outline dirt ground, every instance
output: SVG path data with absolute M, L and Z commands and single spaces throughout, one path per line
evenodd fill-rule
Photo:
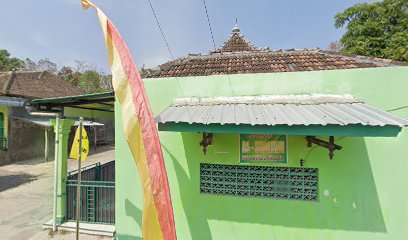
M 42 224 L 48 221 L 52 218 L 53 194 L 53 176 L 54 162 L 46 162 L 42 159 L 34 159 L 32 160 L 23 161 L 0 167 L 0 239 L 9 240 L 23 240 L 27 239 L 34 240 L 63 239 L 75 239 L 75 234 L 63 232 L 54 235 L 48 230 L 42 230 Z M 114 160 L 114 146 L 103 146 L 91 151 L 89 156 L 83 164 L 85 166 L 100 162 L 102 163 Z M 77 169 L 77 162 L 74 160 L 68 160 L 68 172 Z M 82 235 L 80 239 L 88 240 L 105 239 L 113 239 L 94 236 Z

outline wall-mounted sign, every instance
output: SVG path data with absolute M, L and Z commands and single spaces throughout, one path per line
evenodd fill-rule
M 240 137 L 241 150 L 240 155 L 240 161 L 243 163 L 270 163 L 287 164 L 286 149 L 286 136 L 282 135 L 273 135 L 253 134 L 249 134 L 245 135 L 243 133 Z

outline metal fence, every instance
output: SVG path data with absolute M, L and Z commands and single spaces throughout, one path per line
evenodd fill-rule
M 100 163 L 93 164 L 82 168 L 81 176 L 81 180 L 90 181 L 103 181 L 114 182 L 115 180 L 115 161 L 112 161 L 101 165 Z M 68 180 L 77 180 L 77 170 L 71 172 L 69 172 L 68 175 Z
M 114 161 L 103 164 L 98 163 L 82 168 L 81 177 L 81 200 L 80 204 L 81 208 L 81 215 L 80 220 L 84 222 L 110 224 L 114 224 L 115 222 L 115 162 Z M 77 204 L 76 200 L 78 179 L 77 171 L 69 172 L 66 187 L 67 195 L 67 220 L 70 221 L 76 220 L 76 212 Z
M 7 139 L 5 138 L 0 138 L 0 150 L 6 150 L 7 148 Z
M 81 195 L 80 208 L 81 214 L 80 220 L 84 222 L 98 223 L 111 224 L 115 223 L 115 182 L 95 181 L 81 181 Z M 77 186 L 77 180 L 67 180 L 67 220 L 76 220 L 76 212 L 77 204 L 76 200 Z

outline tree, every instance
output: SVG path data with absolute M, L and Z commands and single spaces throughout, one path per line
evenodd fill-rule
M 336 41 L 334 42 L 330 42 L 329 47 L 328 45 L 328 50 L 330 51 L 337 52 L 341 52 L 343 46 L 342 45 L 340 41 Z
M 101 88 L 100 84 L 102 79 L 102 77 L 97 71 L 93 70 L 87 70 L 83 72 L 79 78 L 79 87 L 85 91 L 87 93 L 94 93 L 101 92 Z
M 81 73 L 76 71 L 76 72 L 73 71 L 71 67 L 64 66 L 64 67 L 60 68 L 62 69 L 58 72 L 57 76 L 68 83 L 73 86 L 79 87 L 79 85 Z
M 341 39 L 341 44 L 343 45 L 342 52 L 351 54 L 385 58 L 401 61 L 408 61 L 408 0 L 386 0 L 379 2 L 358 4 L 345 10 L 344 12 L 336 14 L 335 19 L 335 28 L 346 27 L 346 32 Z
M 29 58 L 26 58 L 24 62 L 24 64 L 23 69 L 29 71 L 46 71 L 48 72 L 56 75 L 58 72 L 58 67 L 56 63 L 52 62 L 49 58 L 45 58 L 41 59 L 37 62 L 34 61 Z
M 57 74 L 58 72 L 58 68 L 57 64 L 53 62 L 48 58 L 43 58 L 45 59 L 40 59 L 37 63 L 38 69 L 41 71 L 46 71 L 53 74 Z
M 100 86 L 101 84 L 101 89 L 103 92 L 112 91 L 113 91 L 112 79 L 112 75 L 110 75 L 102 74 L 102 80 Z
M 83 60 L 75 60 L 75 65 L 74 67 L 76 72 L 82 73 L 83 72 L 87 70 L 90 70 L 91 68 L 87 62 Z
M 111 86 L 111 76 L 106 75 L 103 71 L 97 71 L 97 67 L 89 65 L 86 61 L 80 60 L 75 60 L 75 66 L 71 67 L 67 66 L 62 67 L 60 71 L 56 75 L 68 83 L 72 85 L 82 89 L 87 93 L 95 93 L 100 92 L 111 91 L 112 87 Z
M 23 61 L 19 59 L 14 57 L 9 57 L 12 55 L 5 49 L 0 49 L 0 71 L 9 71 L 16 70 L 20 69 L 23 65 Z
M 33 61 L 29 58 L 26 58 L 24 61 L 24 63 L 23 70 L 30 71 L 37 71 L 38 69 L 37 63 Z

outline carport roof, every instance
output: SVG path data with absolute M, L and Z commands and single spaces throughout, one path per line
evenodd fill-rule
M 53 98 L 35 99 L 30 102 L 40 108 L 44 108 L 51 109 L 55 107 L 74 107 L 84 109 L 103 111 L 114 112 L 114 104 L 115 98 L 113 92 L 106 92 L 102 93 L 88 94 L 80 95 L 63 97 Z
M 44 117 L 30 116 L 27 116 L 23 117 L 11 117 L 28 123 L 32 123 L 43 127 L 51 127 L 52 125 L 50 119 L 50 117 Z M 85 120 L 83 122 L 83 126 L 97 127 L 101 127 L 105 125 L 104 124 L 93 121 Z M 74 126 L 79 126 L 79 121 L 75 121 Z

